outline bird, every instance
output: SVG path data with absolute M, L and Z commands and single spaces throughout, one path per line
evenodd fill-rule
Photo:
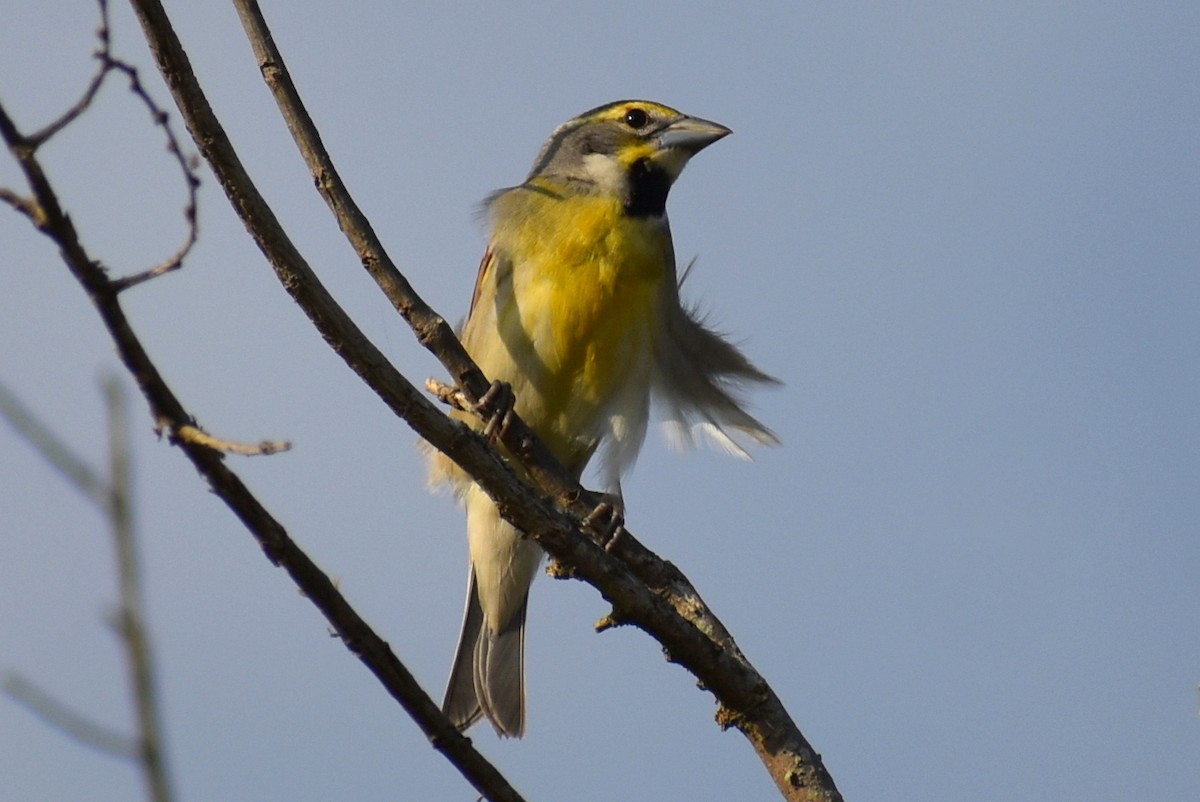
M 732 454 L 748 459 L 747 444 L 777 444 L 777 436 L 745 410 L 739 393 L 746 385 L 779 383 L 753 365 L 740 349 L 708 325 L 697 309 L 683 304 L 666 208 L 668 192 L 692 156 L 731 133 L 728 127 L 647 100 L 622 100 L 598 106 L 558 126 L 541 148 L 523 183 L 491 193 L 481 205 L 492 227 L 460 338 L 467 351 L 496 387 L 511 387 L 510 406 L 542 439 L 577 480 L 595 455 L 598 479 L 621 510 L 621 475 L 632 465 L 643 442 L 653 399 L 665 418 L 674 444 L 689 446 L 698 432 Z M 445 455 L 433 451 L 430 483 L 451 486 L 466 510 L 471 572 L 463 623 L 442 710 L 460 731 L 486 717 L 500 736 L 522 737 L 526 724 L 524 650 L 528 592 L 544 553 L 537 544 L 502 518 L 491 498 Z M 484 425 L 479 417 L 457 411 L 452 414 L 479 431 Z

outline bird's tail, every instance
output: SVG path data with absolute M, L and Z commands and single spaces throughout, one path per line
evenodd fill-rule
M 453 724 L 461 730 L 468 728 L 482 716 L 487 716 L 500 736 L 520 738 L 523 734 L 525 726 L 524 646 L 527 598 L 503 630 L 494 635 L 486 626 L 476 587 L 475 572 L 471 570 L 463 625 L 442 708 Z

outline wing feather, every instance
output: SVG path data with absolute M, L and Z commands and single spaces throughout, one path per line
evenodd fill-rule
M 682 306 L 676 284 L 667 288 L 670 295 L 662 306 L 666 310 L 656 342 L 656 371 L 654 391 L 668 425 L 669 442 L 676 447 L 691 447 L 698 434 L 726 452 L 745 459 L 751 458 L 742 443 L 749 441 L 765 445 L 779 444 L 778 436 L 744 409 L 739 392 L 748 384 L 779 385 L 779 380 L 760 370 L 731 342 L 707 325 L 696 309 Z

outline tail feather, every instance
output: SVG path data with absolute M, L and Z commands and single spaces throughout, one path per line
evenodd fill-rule
M 475 574 L 472 569 L 463 626 L 443 705 L 443 711 L 457 728 L 465 730 L 486 715 L 499 736 L 520 738 L 524 733 L 526 713 L 524 671 L 524 645 L 527 599 L 521 605 L 517 613 L 501 632 L 494 634 L 486 627 L 476 588 Z
M 473 667 L 475 688 L 480 707 L 500 736 L 521 738 L 524 734 L 526 710 L 524 673 L 524 647 L 527 598 L 513 619 L 500 633 L 493 635 L 484 628 L 477 640 Z
M 476 690 L 474 675 L 474 655 L 483 630 L 483 615 L 475 585 L 475 577 L 473 569 L 470 575 L 466 606 L 462 628 L 442 706 L 443 711 L 455 727 L 463 731 L 478 721 L 483 712 Z

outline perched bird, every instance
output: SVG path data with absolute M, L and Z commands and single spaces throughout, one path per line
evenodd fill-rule
M 692 156 L 731 132 L 727 127 L 652 102 L 629 99 L 600 106 L 560 125 L 544 144 L 523 184 L 495 192 L 484 203 L 493 230 L 479 272 L 461 341 L 489 379 L 510 384 L 515 396 L 515 409 L 577 478 L 598 450 L 601 480 L 620 503 L 620 474 L 632 464 L 644 439 L 652 395 L 685 445 L 698 428 L 735 455 L 748 456 L 736 438 L 767 444 L 778 442 L 774 434 L 744 410 L 734 393 L 740 384 L 776 382 L 682 304 L 665 204 L 670 188 Z M 466 506 L 471 567 L 463 628 L 442 708 L 461 730 L 486 715 L 500 735 L 520 737 L 525 728 L 524 638 L 528 592 L 543 553 L 537 544 L 501 518 L 490 498 L 444 455 L 434 454 L 430 481 L 450 483 Z

